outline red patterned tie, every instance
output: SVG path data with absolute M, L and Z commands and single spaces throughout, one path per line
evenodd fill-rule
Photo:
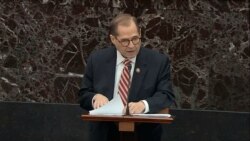
M 122 62 L 124 63 L 124 67 L 120 78 L 118 89 L 118 93 L 119 93 L 121 98 L 124 105 L 124 107 L 127 103 L 128 94 L 130 83 L 130 77 L 129 66 L 131 62 L 130 60 L 126 59 Z

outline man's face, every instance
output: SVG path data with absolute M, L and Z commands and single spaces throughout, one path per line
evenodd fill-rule
M 138 53 L 140 49 L 141 44 L 140 35 L 140 34 L 134 22 L 130 22 L 132 23 L 128 26 L 120 25 L 118 25 L 117 30 L 118 35 L 116 36 L 110 35 L 111 40 L 113 44 L 114 44 L 116 48 L 121 54 L 124 58 L 126 58 L 130 59 L 135 57 Z

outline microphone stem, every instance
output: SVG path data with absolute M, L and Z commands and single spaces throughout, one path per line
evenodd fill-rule
M 127 106 L 126 104 L 127 108 L 126 106 L 126 111 L 125 115 L 130 115 L 129 108 L 128 103 L 129 105 L 129 99 L 131 84 L 131 79 L 130 81 L 131 77 L 130 71 L 131 73 L 131 69 L 132 67 L 130 63 L 128 66 L 129 73 L 130 75 L 129 76 L 130 76 L 129 81 L 129 85 L 127 99 Z

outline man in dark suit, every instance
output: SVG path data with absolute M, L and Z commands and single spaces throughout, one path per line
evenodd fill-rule
M 112 20 L 110 28 L 110 38 L 115 47 L 111 47 L 100 50 L 90 55 L 88 61 L 82 85 L 79 94 L 80 106 L 87 110 L 91 110 L 99 108 L 106 104 L 112 99 L 117 96 L 119 96 L 125 101 L 124 108 L 128 108 L 130 114 L 143 113 L 156 113 L 165 108 L 170 106 L 174 101 L 174 95 L 172 91 L 172 87 L 170 77 L 170 62 L 167 56 L 145 48 L 141 46 L 141 36 L 140 29 L 136 20 L 134 17 L 128 14 L 120 14 Z M 89 136 L 91 141 L 104 141 L 119 140 L 119 133 L 117 128 L 113 122 L 90 122 L 90 132 Z M 147 123 L 136 125 L 135 132 L 139 141 L 160 141 L 161 139 L 162 128 L 160 124 Z M 129 92 L 128 96 L 124 98 L 122 96 L 122 91 Z M 125 78 L 128 78 L 130 89 L 123 85 L 127 83 Z M 124 60 L 129 62 L 128 64 L 124 64 Z M 128 73 L 124 75 L 127 69 Z

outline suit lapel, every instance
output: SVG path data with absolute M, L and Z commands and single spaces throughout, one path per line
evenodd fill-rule
M 113 46 L 112 48 L 109 55 L 108 54 L 109 58 L 106 61 L 105 67 L 106 65 L 105 69 L 108 69 L 105 72 L 107 73 L 105 74 L 107 79 L 106 82 L 108 84 L 106 84 L 108 92 L 107 95 L 107 96 L 110 101 L 113 97 L 114 89 L 115 77 L 116 61 L 116 50 Z
M 131 87 L 129 95 L 129 101 L 133 101 L 137 99 L 136 98 L 138 94 L 138 92 L 141 87 L 141 85 L 143 81 L 143 79 L 146 74 L 147 70 L 147 66 L 146 62 L 147 57 L 145 56 L 143 48 L 141 48 L 139 54 L 138 53 L 137 57 L 134 70 L 132 81 Z

